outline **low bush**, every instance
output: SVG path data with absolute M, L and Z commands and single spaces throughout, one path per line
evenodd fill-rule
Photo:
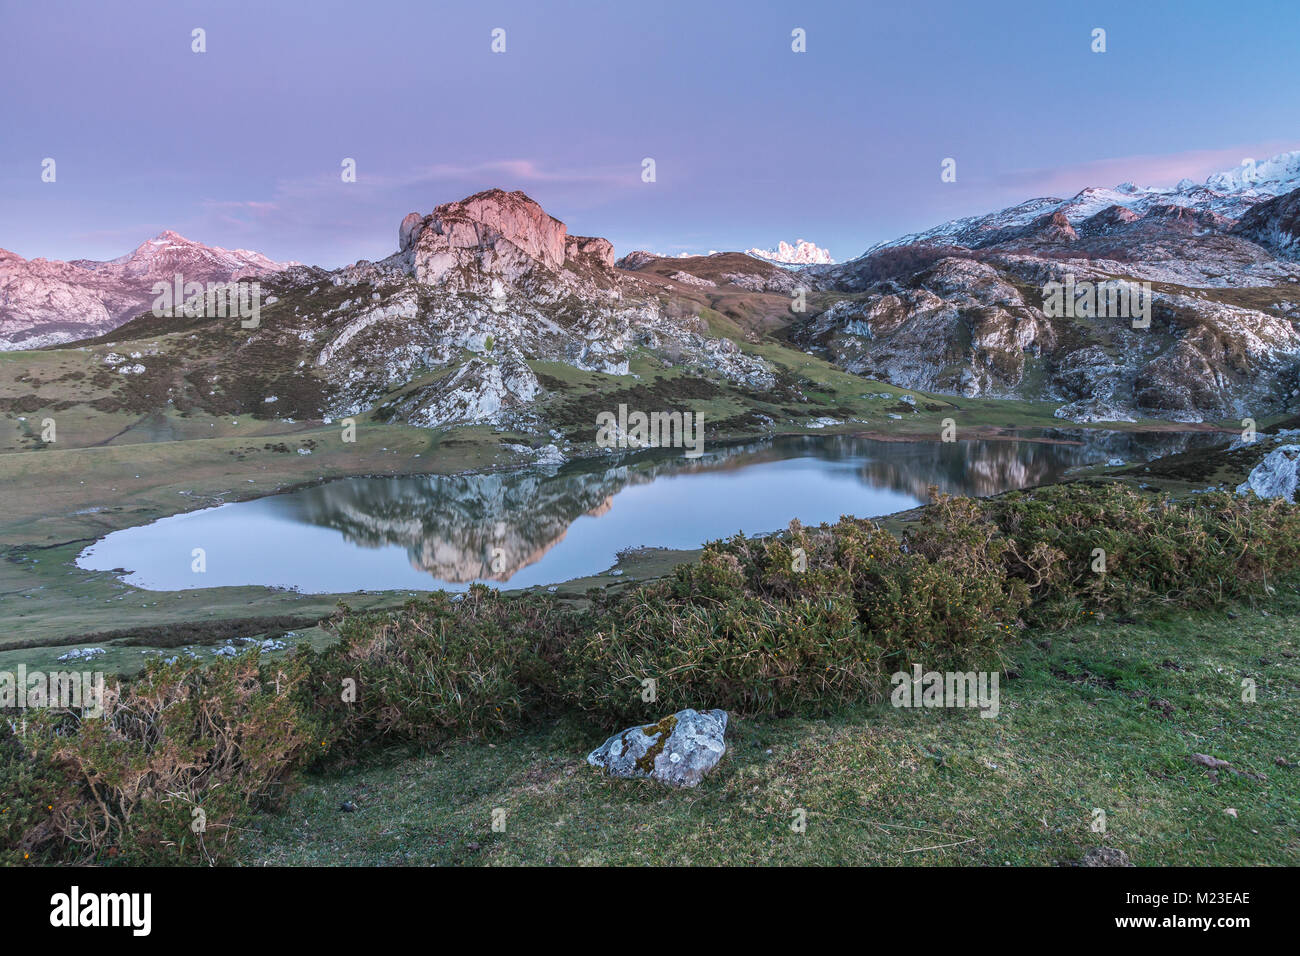
M 56 860 L 62 847 L 54 816 L 55 804 L 61 802 L 67 787 L 64 775 L 48 760 L 27 745 L 21 721 L 0 721 L 0 865 L 42 864 Z
M 297 686 L 306 676 L 305 659 L 261 663 L 255 653 L 202 666 L 191 662 L 151 663 L 143 675 L 127 683 L 106 687 L 103 717 L 84 717 L 64 711 L 34 710 L 7 729 L 4 789 L 19 785 L 22 822 L 7 829 L 14 853 L 51 855 L 70 862 L 120 862 L 139 864 L 218 861 L 224 857 L 232 832 L 256 811 L 275 806 L 316 740 L 312 718 L 298 704 Z
M 330 737 L 346 745 L 340 750 L 362 746 L 370 740 L 410 741 L 436 746 L 448 740 L 511 728 L 545 704 L 538 689 L 556 683 L 548 663 L 548 648 L 557 641 L 567 621 L 552 598 L 532 595 L 506 597 L 494 589 L 475 584 L 464 596 L 435 592 L 425 599 L 411 601 L 400 611 L 356 615 L 345 610 L 334 622 L 340 641 L 310 660 L 315 694 L 312 705 L 328 724 Z
M 600 604 L 586 616 L 565 652 L 566 699 L 577 707 L 611 717 L 630 718 L 646 712 L 640 698 L 644 680 L 653 680 L 660 710 L 706 705 L 744 712 L 824 711 L 852 701 L 876 698 L 885 690 L 887 675 L 918 661 L 934 668 L 996 661 L 1030 593 L 1026 584 L 1005 574 L 1003 556 L 1011 547 L 974 503 L 938 498 L 921 526 L 901 541 L 870 521 L 843 517 L 836 525 L 807 530 L 796 523 L 780 538 L 750 540 L 740 537 L 707 545 L 699 564 L 679 567 L 673 577 Z
M 1072 484 L 1013 493 L 982 503 L 983 510 L 1021 554 L 1052 555 L 1046 568 L 1012 559 L 1007 574 L 1036 580 L 1036 601 L 1029 617 L 1037 624 L 1065 625 L 1089 610 L 1135 610 L 1154 605 L 1210 607 L 1229 599 L 1265 594 L 1271 578 L 1300 566 L 1300 509 L 1279 499 L 1260 500 L 1218 492 L 1199 495 L 1192 501 L 1177 501 L 1163 495 L 1147 494 L 1116 482 L 1098 487 Z

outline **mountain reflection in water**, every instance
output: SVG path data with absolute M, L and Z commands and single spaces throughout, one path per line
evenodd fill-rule
M 623 549 L 640 546 L 690 548 L 741 531 L 750 534 L 779 530 L 796 517 L 806 525 L 835 520 L 844 513 L 868 518 L 911 508 L 925 499 L 930 485 L 952 494 L 987 495 L 1057 480 L 1069 467 L 1120 458 L 1141 461 L 1187 448 L 1190 443 L 1224 440 L 1178 433 L 1061 432 L 1051 436 L 1069 444 L 1019 441 L 887 442 L 842 436 L 791 437 L 713 450 L 691 461 L 674 452 L 649 452 L 611 462 L 593 460 L 486 474 L 341 479 L 298 491 L 177 516 L 111 534 L 82 552 L 78 566 L 95 569 L 130 568 L 128 582 L 149 588 L 174 589 L 243 584 L 275 585 L 315 592 L 444 587 L 458 589 L 475 580 L 521 587 L 554 583 L 607 569 Z M 205 548 L 208 571 L 200 576 L 189 570 L 192 548 Z

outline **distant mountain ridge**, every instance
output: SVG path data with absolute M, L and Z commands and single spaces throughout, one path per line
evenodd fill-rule
M 102 366 L 96 379 L 137 407 L 289 418 L 343 418 L 371 412 L 381 421 L 433 428 L 491 423 L 541 437 L 550 432 L 534 406 L 555 386 L 552 372 L 637 377 L 630 363 L 653 356 L 661 364 L 746 389 L 764 391 L 775 387 L 775 372 L 764 359 L 715 334 L 695 312 L 676 308 L 655 282 L 615 268 L 613 245 L 603 238 L 575 235 L 523 192 L 492 189 L 404 217 L 396 230 L 397 250 L 379 261 L 363 260 L 335 270 L 297 265 L 266 276 L 259 326 L 245 329 L 240 322 L 144 314 L 87 345 Z M 756 268 L 785 273 L 774 266 L 755 263 Z
M 28 259 L 0 248 L 0 350 L 35 348 L 100 335 L 119 326 L 152 305 L 154 282 L 171 282 L 178 273 L 188 282 L 226 282 L 279 272 L 298 263 L 277 262 L 256 251 L 208 246 L 167 230 L 123 256 L 109 261 Z
M 714 388 L 765 394 L 794 388 L 755 346 L 771 333 L 860 376 L 939 395 L 1052 402 L 1058 417 L 1075 421 L 1230 421 L 1300 411 L 1300 150 L 1260 163 L 1167 188 L 1088 188 L 1068 200 L 1042 198 L 884 243 L 854 261 L 796 266 L 737 252 L 681 258 L 634 251 L 618 259 L 607 239 L 575 235 L 524 193 L 492 189 L 403 218 L 392 255 L 332 270 L 273 262 L 257 253 L 209 248 L 167 232 L 112 262 L 54 262 L 0 253 L 0 340 L 27 346 L 100 336 L 93 348 L 135 340 L 140 360 L 112 374 L 137 386 L 134 405 L 192 407 L 213 413 L 342 418 L 361 413 L 428 428 L 483 423 L 544 436 L 551 428 L 535 406 L 569 388 L 564 378 L 584 373 L 636 379 L 638 360 L 684 370 Z M 142 315 L 116 327 L 148 307 L 151 284 L 177 272 L 196 282 L 265 275 L 264 323 L 247 335 L 236 326 Z M 1118 282 L 1142 286 L 1143 324 L 1126 313 L 1064 312 L 1048 305 L 1047 286 L 1091 287 Z M 150 360 L 148 340 L 169 336 L 166 353 Z M 55 315 L 42 327 L 30 314 Z
M 1140 216 L 1156 206 L 1180 207 L 1235 221 L 1257 204 L 1300 188 L 1300 150 L 1282 153 L 1264 162 L 1245 161 L 1241 167 L 1212 174 L 1203 185 L 1185 178 L 1173 187 L 1139 187 L 1128 181 L 1115 187 L 1086 187 L 1069 200 L 1043 196 L 987 214 L 956 219 L 925 230 L 873 245 L 859 259 L 882 249 L 916 244 L 938 244 L 977 248 L 996 241 L 1010 229 L 1021 228 L 1059 212 L 1073 228 L 1111 207 L 1123 207 Z
M 973 397 L 1043 400 L 1060 403 L 1056 416 L 1080 422 L 1156 419 L 1192 422 L 1257 418 L 1300 408 L 1300 150 L 1209 177 L 1204 185 L 1185 180 L 1171 188 L 1087 188 L 1069 200 L 1038 198 L 983 216 L 966 217 L 871 248 L 865 255 L 836 266 L 806 266 L 799 274 L 826 289 L 855 295 L 794 324 L 793 339 L 848 370 L 908 388 Z M 1146 288 L 1148 322 L 1134 325 L 1127 315 L 1049 308 L 1046 287 L 1051 282 L 1078 289 L 1116 281 Z

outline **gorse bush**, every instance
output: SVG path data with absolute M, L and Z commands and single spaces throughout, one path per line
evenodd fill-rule
M 67 783 L 65 776 L 47 760 L 43 759 L 24 742 L 21 721 L 0 720 L 0 865 L 39 864 L 53 861 L 64 846 L 54 820 L 55 804 L 62 802 Z
M 340 641 L 310 660 L 315 692 L 312 706 L 327 722 L 330 737 L 349 749 L 374 738 L 436 745 L 458 737 L 474 736 L 515 726 L 545 701 L 537 689 L 556 683 L 548 662 L 548 651 L 567 622 L 555 601 L 534 596 L 507 597 L 488 587 L 476 585 L 455 600 L 443 591 L 409 603 L 400 611 L 358 615 L 343 613 L 335 623 Z
M 74 713 L 34 710 L 10 729 L 5 750 L 19 749 L 27 759 L 6 768 L 4 786 L 19 782 L 26 800 L 38 800 L 13 843 L 25 853 L 57 851 L 62 859 L 78 862 L 172 863 L 217 861 L 225 855 L 233 828 L 255 811 L 276 805 L 316 737 L 311 717 L 296 703 L 296 687 L 306 676 L 305 659 L 260 663 L 255 653 L 202 666 L 192 663 L 152 664 L 135 681 L 106 688 L 103 716 L 81 718 Z
M 1195 607 L 1266 593 L 1271 579 L 1300 568 L 1300 507 L 1212 493 L 1181 502 L 1116 485 L 1073 484 L 978 500 L 936 496 L 900 539 L 870 521 L 852 518 L 757 539 L 736 538 L 707 544 L 699 561 L 616 594 L 595 589 L 581 608 L 538 594 L 508 596 L 479 585 L 456 599 L 440 592 L 395 611 L 336 614 L 337 643 L 319 654 L 302 645 L 291 659 L 270 663 L 244 656 L 207 665 L 155 665 L 111 694 L 103 720 L 46 712 L 0 732 L 0 792 L 10 794 L 0 816 L 4 863 L 43 860 L 207 861 L 221 859 L 230 833 L 259 809 L 274 806 L 298 771 L 320 756 L 350 758 L 368 744 L 401 741 L 427 746 L 503 731 L 545 713 L 578 709 L 606 722 L 644 719 L 653 680 L 653 712 L 719 707 L 746 714 L 814 713 L 884 695 L 890 674 L 916 663 L 937 670 L 989 669 L 1005 656 L 1025 623 L 1056 627 L 1090 611 L 1176 604 Z M 196 808 L 207 818 L 203 833 L 192 828 Z
M 821 582 L 817 593 L 781 598 L 747 589 L 740 559 L 723 544 L 707 548 L 698 566 L 680 566 L 669 580 L 646 584 L 611 602 L 599 601 L 583 615 L 558 669 L 565 677 L 560 689 L 565 703 L 614 718 L 645 716 L 642 694 L 651 689 L 642 682 L 652 679 L 655 706 L 667 712 L 686 706 L 720 707 L 745 712 L 782 712 L 814 697 L 829 702 L 873 695 L 879 673 L 879 652 L 857 625 L 852 602 L 829 582 Z
M 1005 574 L 1003 556 L 1012 546 L 973 504 L 941 499 L 920 527 L 902 542 L 872 522 L 846 517 L 835 525 L 806 530 L 795 522 L 781 539 L 733 539 L 708 545 L 698 565 L 681 566 L 669 580 L 645 585 L 628 595 L 600 604 L 584 618 L 560 668 L 567 678 L 567 701 L 583 709 L 623 718 L 645 713 L 636 694 L 645 678 L 653 680 L 661 709 L 703 705 L 753 713 L 822 710 L 881 695 L 888 674 L 918 660 L 932 667 L 995 661 L 1028 597 L 1028 585 Z
M 1300 566 L 1300 509 L 1279 499 L 1243 498 L 1220 492 L 1198 495 L 1192 503 L 1144 493 L 1116 483 L 1101 486 L 1065 485 L 1014 493 L 981 503 L 982 509 L 1022 554 L 1048 556 L 1037 568 L 1013 559 L 1007 573 L 1038 581 L 1031 617 L 1035 623 L 1063 624 L 1089 609 L 1135 609 L 1155 604 L 1208 607 L 1232 598 L 1264 593 L 1270 579 Z M 1105 571 L 1096 570 L 1103 557 Z

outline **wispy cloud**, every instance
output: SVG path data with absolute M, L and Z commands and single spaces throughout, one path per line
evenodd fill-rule
M 434 181 L 462 181 L 494 176 L 519 183 L 561 183 L 585 185 L 634 185 L 639 182 L 639 165 L 616 167 L 608 166 L 577 169 L 548 169 L 531 159 L 504 159 L 472 164 L 436 164 L 423 168 L 407 184 Z

